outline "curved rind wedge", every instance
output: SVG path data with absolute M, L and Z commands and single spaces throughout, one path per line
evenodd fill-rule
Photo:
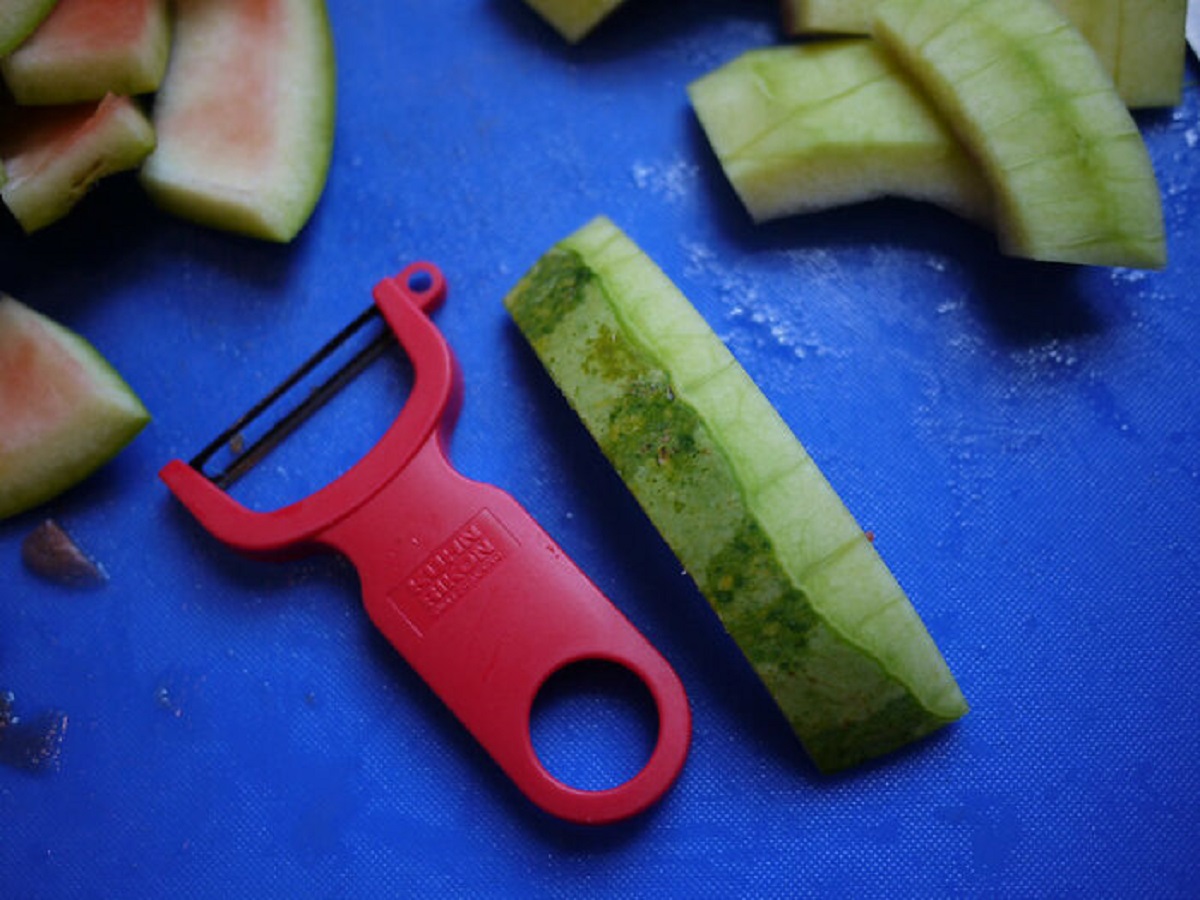
M 85 478 L 124 448 L 150 420 L 145 407 L 117 372 L 84 338 L 10 297 L 0 294 L 0 443 L 0 519 L 11 517 L 49 500 Z
M 1156 268 L 1166 265 L 1166 249 L 1160 195 L 1149 155 L 1137 127 L 1091 47 L 1063 15 L 1044 0 L 887 0 L 876 8 L 874 34 L 892 50 L 912 77 L 920 84 L 984 168 L 995 196 L 997 232 L 1002 249 L 1009 254 L 1040 260 L 1082 264 Z
M 587 35 L 625 0 L 525 0 L 525 2 L 566 39 L 569 43 L 577 43 Z
M 166 0 L 61 0 L 33 33 L 6 58 L 0 60 L 0 68 L 15 100 L 22 105 L 69 104 L 99 100 L 109 93 L 132 96 L 156 91 L 164 75 L 170 46 L 170 26 Z
M 289 242 L 309 219 L 323 189 L 331 160 L 335 113 L 335 53 L 323 0 L 181 0 L 175 6 L 174 42 L 168 70 L 152 112 L 159 145 L 141 169 L 141 182 L 157 204 L 170 212 L 205 225 L 277 242 Z
M 840 39 L 751 50 L 689 85 L 687 94 L 728 179 L 755 222 L 888 196 L 898 196 L 935 203 L 973 221 L 989 222 L 992 197 L 987 183 L 956 137 L 892 59 L 872 40 Z
M 692 305 L 646 255 L 611 222 L 601 216 L 555 246 L 541 258 L 504 299 L 508 311 L 559 388 L 706 597 L 782 709 L 813 760 L 824 772 L 844 769 L 907 744 L 962 716 L 968 709 L 957 684 L 917 614 L 869 540 L 784 421 Z
M 97 181 L 114 173 L 135 169 L 154 148 L 155 136 L 152 127 L 136 101 L 128 97 L 109 95 L 99 102 L 58 106 L 0 108 L 0 168 L 7 169 L 8 180 L 0 186 L 0 196 L 26 233 L 31 233 L 62 219 L 84 197 Z
M 6 0 L 0 6 L 0 57 L 5 57 L 25 40 L 49 14 L 58 0 Z

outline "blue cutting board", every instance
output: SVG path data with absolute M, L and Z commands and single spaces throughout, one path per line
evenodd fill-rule
M 990 235 L 935 209 L 891 200 L 753 227 L 717 167 L 686 101 L 686 84 L 744 50 L 781 41 L 775 2 L 631 0 L 585 43 L 570 48 L 518 0 L 332 2 L 339 68 L 336 150 L 317 214 L 293 245 L 273 246 L 198 228 L 154 211 L 131 177 L 106 182 L 66 221 L 30 238 L 0 222 L 0 288 L 85 334 L 130 381 L 155 416 L 151 426 L 101 474 L 37 511 L 0 524 L 0 685 L 25 729 L 66 721 L 55 767 L 0 766 L 0 897 L 777 896 L 1196 896 L 1200 888 L 1195 839 L 1200 830 L 1200 555 L 1193 533 L 1200 519 L 1200 250 L 1200 94 L 1193 60 L 1180 107 L 1138 115 L 1162 184 L 1171 264 L 1156 273 L 1033 264 L 999 257 Z M 683 775 L 661 803 L 638 819 L 600 830 L 562 824 L 531 807 L 365 619 L 351 568 L 327 556 L 278 565 L 239 559 L 196 527 L 155 476 L 163 462 L 193 453 L 368 303 L 372 284 L 417 258 L 438 262 L 451 282 L 450 300 L 435 318 L 462 363 L 466 400 L 450 452 L 459 470 L 513 493 L 675 666 L 691 695 L 695 738 Z M 973 706 L 966 719 L 912 750 L 832 779 L 816 773 L 734 645 L 557 394 L 503 311 L 500 298 L 546 248 L 600 212 L 616 220 L 689 296 L 794 428 L 910 594 Z M 583 678 L 537 711 L 534 734 L 551 768 L 584 787 L 636 770 L 654 731 L 636 697 L 604 678 Z M 245 484 L 246 500 L 266 505 L 306 493 L 370 446 L 403 401 L 387 366 L 375 368 Z M 21 539 L 45 516 L 59 520 L 110 576 L 98 591 L 68 591 L 32 577 L 20 563 Z

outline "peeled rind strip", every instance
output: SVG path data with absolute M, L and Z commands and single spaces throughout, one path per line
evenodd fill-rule
M 827 34 L 866 34 L 869 29 L 873 7 L 880 0 L 780 0 L 784 31 L 790 35 Z
M 1085 37 L 1112 78 L 1124 102 L 1130 109 L 1174 105 L 1181 101 L 1186 53 L 1185 38 L 1186 0 L 1051 0 Z M 781 0 L 785 33 L 790 35 L 839 34 L 870 34 L 875 9 L 883 0 Z
M 505 298 L 505 305 L 554 381 L 695 581 L 780 706 L 814 761 L 824 771 L 843 769 L 903 746 L 962 716 L 968 709 L 952 674 L 906 596 L 858 524 L 774 408 L 687 299 L 643 252 L 607 218 L 599 217 L 549 250 Z
M 886 0 L 876 10 L 874 31 L 927 93 L 983 167 L 995 195 L 997 230 L 1002 248 L 1009 253 L 1039 260 L 1158 269 L 1165 265 L 1166 251 L 1160 196 L 1152 164 L 1138 128 L 1095 55 L 1078 31 L 1045 0 Z
M 935 203 L 973 221 L 986 222 L 990 217 L 990 188 L 953 133 L 892 60 L 873 40 L 845 39 L 750 50 L 689 85 L 688 91 L 694 110 L 730 182 L 755 222 L 888 196 L 897 196 Z

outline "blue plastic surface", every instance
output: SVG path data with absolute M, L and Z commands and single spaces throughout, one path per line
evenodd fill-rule
M 154 211 L 130 177 L 106 182 L 66 221 L 31 238 L 0 222 L 0 288 L 86 334 L 129 380 L 156 417 L 135 443 L 97 476 L 36 512 L 0 524 L 0 686 L 26 726 L 57 709 L 68 721 L 55 771 L 0 765 L 0 897 L 738 896 L 1195 896 L 1200 890 L 1195 840 L 1200 830 L 1200 556 L 1193 532 L 1200 519 L 1200 251 L 1200 96 L 1194 59 L 1179 108 L 1138 115 L 1161 179 L 1171 261 L 1160 274 L 1033 264 L 998 257 L 990 235 L 929 207 L 889 201 L 753 227 L 711 157 L 685 97 L 685 84 L 743 50 L 780 41 L 774 2 L 631 0 L 581 46 L 568 46 L 518 0 L 331 3 L 339 63 L 337 139 L 332 171 L 317 213 L 295 243 L 281 248 L 202 229 Z M 680 780 L 659 806 L 637 820 L 602 829 L 566 826 L 532 809 L 364 619 L 350 568 L 330 557 L 277 565 L 239 560 L 200 531 L 155 477 L 164 461 L 193 453 L 367 304 L 374 281 L 421 257 L 442 266 L 452 291 L 437 320 L 463 364 L 467 395 L 451 453 L 462 472 L 510 490 L 676 666 L 690 693 L 696 722 L 692 752 Z M 818 775 L 704 602 L 555 391 L 502 309 L 501 297 L 545 249 L 599 212 L 614 218 L 693 300 L 805 443 L 908 591 L 974 707 L 964 721 L 910 751 L 833 779 Z M 602 680 L 582 679 L 536 722 L 539 744 L 567 777 L 589 784 L 631 771 L 651 739 L 643 710 Z M 384 370 L 374 371 L 258 473 L 265 485 L 300 495 L 362 452 L 391 418 L 402 392 Z M 99 591 L 73 592 L 38 580 L 21 566 L 20 541 L 45 516 L 57 519 L 110 575 Z

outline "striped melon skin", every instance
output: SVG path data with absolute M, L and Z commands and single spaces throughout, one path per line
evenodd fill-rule
M 50 499 L 85 478 L 126 446 L 150 420 L 145 407 L 117 372 L 84 338 L 10 297 L 0 294 L 0 513 L 0 520 L 24 512 Z
M 898 196 L 934 203 L 973 221 L 990 222 L 991 191 L 976 165 L 950 130 L 889 56 L 872 40 L 842 39 L 750 50 L 688 85 L 692 105 L 727 177 L 755 222 L 888 196 Z
M 526 0 L 527 4 L 533 9 L 570 43 L 577 43 L 587 35 L 625 0 Z
M 331 160 L 335 117 L 335 64 L 332 38 L 324 0 L 176 0 L 172 56 L 152 114 L 159 145 L 141 169 L 141 181 L 153 200 L 167 211 L 202 224 L 276 242 L 289 242 L 309 220 L 323 189 Z
M 646 255 L 609 220 L 601 216 L 558 244 L 540 259 L 505 298 L 506 308 L 555 382 L 705 596 L 781 708 L 815 763 L 824 771 L 837 771 L 897 749 L 964 715 L 968 706 L 942 657 L 907 598 L 859 526 L 780 416 L 690 303 Z
M 984 168 L 996 198 L 997 229 L 1002 248 L 1010 254 L 1039 260 L 1081 264 L 1157 268 L 1165 266 L 1166 250 L 1160 196 L 1150 157 L 1137 127 L 1091 47 L 1069 21 L 1045 0 L 885 0 L 876 10 L 874 35 L 891 49 L 914 80 L 922 86 Z

